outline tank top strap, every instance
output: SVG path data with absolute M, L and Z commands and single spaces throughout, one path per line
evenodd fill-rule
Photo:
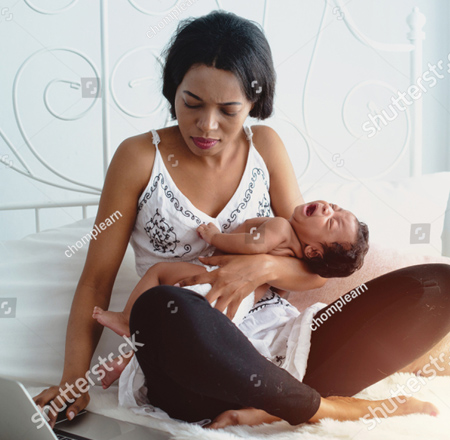
M 253 139 L 253 133 L 250 127 L 251 126 L 244 126 L 244 130 L 246 134 L 246 137 L 252 147 L 253 145 L 254 147 L 252 137 Z
M 158 145 L 160 142 L 160 138 L 156 130 L 155 129 L 151 129 L 152 137 L 152 142 L 155 146 L 156 150 L 158 150 L 159 152 Z

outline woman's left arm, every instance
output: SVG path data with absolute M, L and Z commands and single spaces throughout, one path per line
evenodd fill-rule
M 258 134 L 255 143 L 259 152 L 266 163 L 270 176 L 270 186 L 269 190 L 273 214 L 288 219 L 292 216 L 295 207 L 305 203 L 298 184 L 294 169 L 283 142 L 275 130 L 267 126 L 253 126 L 253 131 Z M 266 282 L 275 287 L 285 290 L 303 291 L 321 287 L 325 284 L 326 279 L 310 272 L 304 262 L 296 258 L 275 258 L 268 255 L 265 267 Z
M 295 207 L 305 203 L 298 184 L 294 169 L 283 142 L 276 132 L 269 126 L 260 126 L 252 127 L 254 132 L 255 146 L 262 157 L 267 167 L 270 177 L 270 186 L 269 190 L 271 201 L 271 205 L 274 215 L 288 219 L 291 217 Z

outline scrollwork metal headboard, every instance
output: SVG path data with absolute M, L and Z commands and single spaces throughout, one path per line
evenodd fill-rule
M 106 0 L 100 0 L 100 24 L 99 29 L 101 58 L 99 66 L 85 54 L 78 50 L 65 47 L 51 47 L 39 50 L 31 54 L 23 61 L 14 78 L 12 95 L 15 121 L 28 150 L 34 157 L 50 174 L 52 178 L 36 173 L 8 136 L 6 127 L 0 128 L 0 135 L 12 155 L 12 159 L 7 155 L 3 155 L 0 160 L 12 170 L 27 178 L 64 190 L 68 194 L 74 192 L 96 196 L 73 201 L 63 200 L 51 202 L 9 204 L 0 207 L 0 211 L 32 209 L 35 213 L 36 232 L 41 230 L 40 213 L 42 209 L 80 206 L 83 218 L 87 217 L 87 207 L 98 204 L 101 188 L 66 175 L 51 165 L 35 147 L 25 131 L 18 106 L 18 87 L 23 72 L 28 65 L 43 53 L 56 51 L 69 53 L 77 56 L 89 66 L 92 72 L 92 78 L 82 78 L 78 81 L 72 81 L 62 78 L 55 78 L 48 82 L 43 92 L 43 102 L 48 113 L 58 120 L 73 121 L 82 117 L 92 109 L 96 102 L 100 102 L 102 118 L 102 161 L 104 178 L 111 156 L 110 134 L 111 130 L 110 110 L 112 105 L 125 114 L 135 118 L 145 118 L 154 114 L 164 112 L 167 126 L 170 122 L 170 117 L 162 99 L 150 112 L 144 113 L 128 108 L 117 96 L 114 84 L 118 70 L 125 59 L 142 50 L 150 51 L 156 63 L 161 63 L 158 52 L 149 46 L 134 47 L 121 55 L 112 69 L 110 68 L 109 47 L 108 9 L 112 5 Z M 422 29 L 426 18 L 415 7 L 407 20 L 410 30 L 408 34 L 409 44 L 390 44 L 374 41 L 361 32 L 341 0 L 324 0 L 324 7 L 302 91 L 302 121 L 298 123 L 289 118 L 280 117 L 292 126 L 300 135 L 307 146 L 308 152 L 307 162 L 301 177 L 308 171 L 311 155 L 315 154 L 331 171 L 344 179 L 349 179 L 316 148 L 315 141 L 311 135 L 306 102 L 313 67 L 315 63 L 326 15 L 338 11 L 342 14 L 342 20 L 348 31 L 363 45 L 381 52 L 410 53 L 410 84 L 414 83 L 422 71 L 422 42 L 424 35 Z M 422 100 L 416 100 L 406 111 L 407 129 L 404 144 L 396 158 L 386 170 L 376 177 L 386 174 L 395 166 L 408 148 L 410 152 L 410 176 L 421 175 L 422 165 Z M 54 87 L 65 85 L 71 89 L 80 90 L 87 87 L 87 80 L 98 81 L 95 93 L 96 99 L 83 111 L 69 117 L 59 113 L 51 105 L 49 95 Z M 389 84 L 375 79 L 360 82 L 347 91 L 341 107 L 342 120 L 345 128 L 355 138 L 360 137 L 348 122 L 346 116 L 348 102 L 359 89 L 373 83 L 389 88 Z M 158 12 L 145 9 L 135 0 L 128 0 L 129 4 L 141 13 L 155 17 L 162 17 L 188 1 L 194 3 L 199 0 L 176 0 L 168 9 Z M 79 0 L 74 0 L 64 7 L 54 11 L 41 8 L 35 5 L 36 0 L 24 0 L 27 6 L 37 13 L 49 15 L 62 13 L 73 7 Z M 264 0 L 261 24 L 265 31 L 269 18 L 270 0 Z M 152 76 L 133 78 L 126 84 L 131 88 L 135 88 L 152 79 Z M 216 0 L 217 9 L 222 9 L 222 1 Z

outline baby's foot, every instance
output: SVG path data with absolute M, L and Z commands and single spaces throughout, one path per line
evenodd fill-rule
M 92 317 L 97 320 L 101 324 L 109 328 L 119 335 L 122 336 L 126 336 L 130 337 L 129 322 L 128 318 L 121 312 L 117 312 L 105 311 L 99 307 L 95 306 Z
M 114 382 L 119 378 L 122 372 L 128 364 L 135 352 L 131 353 L 129 352 L 125 355 L 129 356 L 126 358 L 123 356 L 119 356 L 115 358 L 111 361 L 107 362 L 99 367 L 98 370 L 100 372 L 104 372 L 102 380 L 101 379 L 103 389 L 107 389 Z

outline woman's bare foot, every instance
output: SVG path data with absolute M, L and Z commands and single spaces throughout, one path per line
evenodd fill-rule
M 321 399 L 321 404 L 319 409 L 309 422 L 314 423 L 326 417 L 342 421 L 351 420 L 357 420 L 361 418 L 368 419 L 374 418 L 398 416 L 417 413 L 426 414 L 436 416 L 439 412 L 437 408 L 431 403 L 422 401 L 411 397 L 401 396 L 394 397 L 389 399 L 372 401 L 350 397 L 330 396 L 331 397 Z
M 98 372 L 103 371 L 104 375 L 103 379 L 101 380 L 103 389 L 107 389 L 114 382 L 119 378 L 122 372 L 128 364 L 135 353 L 131 351 L 127 353 L 127 357 L 121 356 L 115 357 L 112 361 L 108 362 L 98 368 Z
M 330 418 L 341 421 L 365 419 L 382 416 L 383 413 L 388 417 L 418 413 L 436 416 L 439 411 L 433 404 L 416 399 L 403 396 L 384 400 L 371 401 L 349 397 L 331 396 L 331 397 L 321 399 L 321 404 L 318 411 L 309 421 L 309 423 L 315 423 L 324 418 Z M 283 419 L 273 416 L 262 410 L 253 408 L 245 408 L 243 409 L 226 411 L 217 416 L 212 423 L 204 426 L 205 428 L 216 429 L 220 429 L 227 426 L 240 425 L 259 425 L 263 423 L 272 423 Z
M 214 429 L 221 429 L 227 426 L 240 425 L 247 425 L 251 426 L 258 425 L 265 423 L 272 423 L 283 419 L 273 416 L 262 410 L 254 408 L 245 408 L 238 410 L 229 410 L 222 413 L 214 419 L 212 423 L 204 426 L 205 428 Z
M 130 337 L 129 320 L 127 316 L 125 316 L 123 312 L 117 312 L 105 311 L 99 307 L 95 306 L 92 317 L 97 320 L 101 324 L 109 328 L 119 335 L 124 336 Z

